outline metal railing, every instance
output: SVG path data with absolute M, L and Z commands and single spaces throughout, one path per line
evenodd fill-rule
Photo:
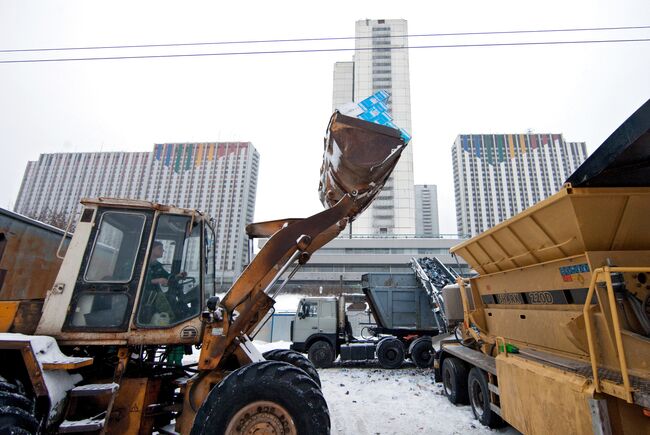
M 613 331 L 609 331 L 607 319 L 605 319 L 605 326 L 611 338 L 612 332 L 613 333 L 616 350 L 618 355 L 619 365 L 625 393 L 625 400 L 629 403 L 633 403 L 633 396 L 624 348 L 612 279 L 611 273 L 650 273 L 650 268 L 646 267 L 614 267 L 606 266 L 593 270 L 592 276 L 588 292 L 583 309 L 583 313 L 584 319 L 593 377 L 596 391 L 601 393 L 601 388 L 598 370 L 598 364 L 594 338 L 593 324 L 591 317 L 591 302 L 595 293 L 602 313 L 606 316 L 605 305 L 601 299 L 599 292 L 596 292 L 596 286 L 604 281 L 606 285 L 607 298 L 609 306 L 609 315 L 611 316 Z

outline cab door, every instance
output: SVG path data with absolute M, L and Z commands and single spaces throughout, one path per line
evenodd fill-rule
M 303 343 L 307 341 L 310 336 L 318 332 L 319 327 L 318 308 L 318 301 L 312 301 L 303 299 L 299 304 L 293 326 L 293 343 Z
M 336 304 L 336 300 L 320 300 L 318 309 L 319 313 L 318 318 L 318 332 L 325 334 L 337 334 Z

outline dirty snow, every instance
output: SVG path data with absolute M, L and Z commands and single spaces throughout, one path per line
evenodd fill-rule
M 325 369 L 318 369 L 322 384 L 322 390 L 329 408 L 333 434 L 379 434 L 383 435 L 396 434 L 502 434 L 515 435 L 517 431 L 511 428 L 492 430 L 483 426 L 475 420 L 470 406 L 456 406 L 450 403 L 444 395 L 442 384 L 434 382 L 432 370 L 420 369 L 406 363 L 402 369 L 388 370 L 380 368 L 376 362 L 361 363 L 337 362 L 335 368 Z M 285 342 L 268 343 L 253 341 L 259 351 L 263 352 L 276 348 L 288 348 L 291 343 Z

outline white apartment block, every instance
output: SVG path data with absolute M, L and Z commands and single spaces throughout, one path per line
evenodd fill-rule
M 357 20 L 355 32 L 356 39 L 355 52 L 352 62 L 337 62 L 334 67 L 333 84 L 333 109 L 351 101 L 358 102 L 381 90 L 387 90 L 391 96 L 388 102 L 389 112 L 393 118 L 394 123 L 411 134 L 410 90 L 407 21 L 400 19 L 373 20 Z M 415 234 L 415 209 L 412 142 L 406 149 L 383 190 L 368 209 L 353 223 L 352 233 L 360 235 L 403 234 Z
M 217 243 L 216 258 L 220 281 L 226 286 L 242 271 L 248 260 L 248 242 L 244 227 L 253 220 L 259 163 L 259 154 L 250 142 L 215 143 L 190 143 L 156 144 L 152 152 L 110 152 L 41 154 L 38 161 L 28 162 L 15 207 L 16 212 L 35 218 L 41 218 L 53 215 L 69 217 L 79 211 L 80 198 L 106 197 L 140 199 L 202 210 L 215 219 Z
M 464 134 L 458 135 L 452 148 L 457 225 L 459 236 L 474 236 L 513 216 L 536 203 L 557 192 L 564 182 L 587 157 L 586 143 L 582 142 L 566 142 L 561 134 Z
M 437 189 L 437 185 L 415 185 L 416 221 L 416 235 L 428 237 L 439 237 L 439 223 L 438 212 Z

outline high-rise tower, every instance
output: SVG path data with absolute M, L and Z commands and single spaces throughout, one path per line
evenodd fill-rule
M 437 189 L 437 185 L 415 185 L 416 215 L 416 235 L 428 237 L 440 237 L 438 212 Z
M 587 157 L 586 144 L 582 142 L 565 142 L 561 134 L 529 134 L 464 134 L 458 135 L 452 148 L 452 153 L 458 233 L 462 236 L 474 236 L 492 227 L 557 192 L 564 182 Z
M 248 262 L 248 239 L 245 233 L 245 226 L 253 221 L 259 162 L 259 154 L 250 142 L 210 143 L 180 143 L 155 145 L 153 152 L 105 152 L 41 154 L 38 161 L 28 162 L 15 207 L 16 212 L 38 219 L 46 219 L 54 215 L 65 221 L 78 210 L 80 198 L 105 197 L 140 199 L 206 211 L 215 219 L 216 233 L 216 261 L 217 279 L 227 288 Z
M 380 90 L 387 90 L 391 96 L 388 102 L 389 111 L 395 124 L 411 134 L 410 90 L 407 30 L 407 21 L 402 19 L 381 19 L 375 20 L 365 19 L 356 22 L 355 35 L 356 39 L 355 52 L 352 62 L 337 62 L 334 67 L 333 108 L 352 101 L 358 102 Z M 391 234 L 415 234 L 415 206 L 412 145 L 408 145 L 383 190 L 367 210 L 353 223 L 352 230 L 354 234 L 368 234 L 372 235 Z

